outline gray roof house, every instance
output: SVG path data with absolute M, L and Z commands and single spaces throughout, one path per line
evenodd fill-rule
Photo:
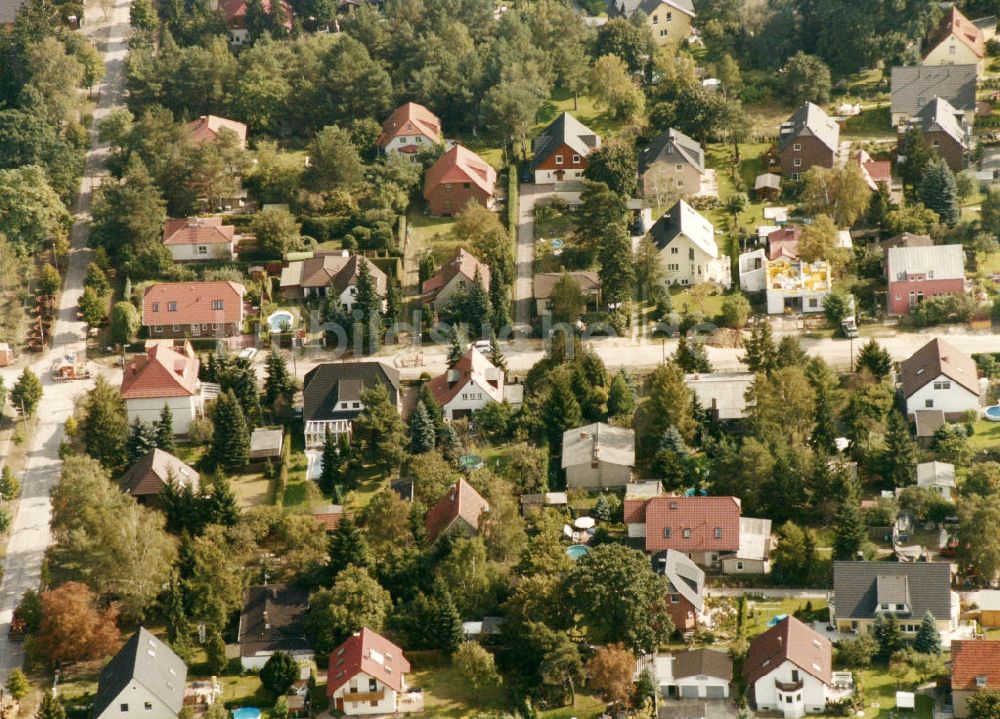
M 921 109 L 917 114 L 918 119 L 925 134 L 937 131 L 943 132 L 963 146 L 968 146 L 969 132 L 959 119 L 961 113 L 945 99 L 936 97 Z
M 665 198 L 701 194 L 703 180 L 706 173 L 704 151 L 699 143 L 678 130 L 671 128 L 656 137 L 638 153 L 638 170 L 643 196 L 649 199 L 656 199 L 658 204 L 662 204 Z
M 916 65 L 918 66 L 893 67 L 891 71 L 891 108 L 892 122 L 894 126 L 906 121 L 915 116 L 937 96 L 950 103 L 955 109 L 971 118 L 975 111 L 976 97 L 977 69 L 976 65 Z
M 566 472 L 567 488 L 581 487 L 590 489 L 625 486 L 631 480 L 631 470 L 635 463 L 635 435 L 632 429 L 613 426 L 603 423 L 595 423 L 566 431 L 563 436 L 561 467 Z
M 608 18 L 624 17 L 629 18 L 640 10 L 648 15 L 664 2 L 690 16 L 695 16 L 695 8 L 692 0 L 609 0 L 608 7 Z
M 834 153 L 838 151 L 840 129 L 836 122 L 832 120 L 823 109 L 811 102 L 805 102 L 781 128 L 777 145 L 778 153 L 782 152 L 798 138 L 805 136 L 814 136 Z
M 160 494 L 172 479 L 180 488 L 189 486 L 196 492 L 199 487 L 199 473 L 173 455 L 158 448 L 154 448 L 131 465 L 119 481 L 123 490 L 141 502 Z
M 22 4 L 22 0 L 0 0 L 0 28 L 7 25 L 12 25 L 15 21 L 18 13 Z
M 587 127 L 568 112 L 563 112 L 534 139 L 532 144 L 533 156 L 531 167 L 532 171 L 549 158 L 551 154 L 564 145 L 568 146 L 582 157 L 586 157 L 590 152 L 600 146 L 600 138 L 594 131 Z
M 313 656 L 313 649 L 306 635 L 305 622 L 308 612 L 308 591 L 296 586 L 281 584 L 250 586 L 244 594 L 244 605 L 240 618 L 238 635 L 241 663 L 244 669 L 260 669 L 271 655 L 278 651 L 289 653 L 294 657 L 309 658 Z
M 640 151 L 638 161 L 639 174 L 643 175 L 655 162 L 685 162 L 694 167 L 700 174 L 705 172 L 705 162 L 704 151 L 699 143 L 678 130 L 671 128 L 656 137 L 644 148 Z
M 958 600 L 951 590 L 951 564 L 946 562 L 917 562 L 913 563 L 852 561 L 834 561 L 834 599 L 830 604 L 831 617 L 841 631 L 855 629 L 874 620 L 880 614 L 893 613 L 903 626 L 904 633 L 913 633 L 926 613 L 930 612 L 942 630 L 957 627 L 958 613 Z
M 320 364 L 305 374 L 303 386 L 303 416 L 307 449 L 319 447 L 323 444 L 327 427 L 335 434 L 351 432 L 351 423 L 364 409 L 361 399 L 362 392 L 382 383 L 388 393 L 390 403 L 401 409 L 400 373 L 397 369 L 383 362 L 371 360 Z
M 94 719 L 123 719 L 136 714 L 153 719 L 174 719 L 181 710 L 186 686 L 187 668 L 184 662 L 165 644 L 141 626 L 104 668 L 101 673 L 93 708 Z

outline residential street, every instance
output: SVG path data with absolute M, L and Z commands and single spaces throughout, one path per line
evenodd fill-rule
M 86 248 L 92 192 L 103 174 L 107 148 L 97 142 L 96 125 L 121 99 L 124 80 L 123 73 L 129 27 L 129 0 L 118 0 L 107 23 L 98 11 L 92 12 L 95 24 L 86 29 L 104 55 L 107 76 L 97 90 L 100 94 L 91 132 L 91 149 L 87 154 L 85 172 L 73 209 L 75 221 L 71 234 L 71 252 L 56 322 L 53 348 L 31 366 L 43 381 L 44 393 L 38 411 L 39 422 L 31 443 L 26 472 L 22 480 L 23 492 L 7 546 L 0 589 L 0 682 L 5 682 L 10 671 L 23 663 L 23 646 L 8 641 L 8 630 L 13 610 L 25 591 L 38 586 L 42 561 L 51 539 L 49 524 L 51 509 L 49 493 L 58 480 L 61 464 L 58 450 L 63 437 L 64 423 L 72 411 L 75 398 L 89 387 L 89 382 L 53 383 L 49 372 L 53 358 L 84 349 L 86 326 L 75 318 L 90 253 Z M 6 371 L 5 376 L 8 387 L 12 386 L 19 372 Z

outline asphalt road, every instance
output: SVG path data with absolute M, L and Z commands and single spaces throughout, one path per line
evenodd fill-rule
M 54 329 L 53 348 L 33 364 L 33 370 L 42 378 L 44 392 L 37 414 L 39 421 L 30 445 L 26 470 L 22 482 L 22 494 L 3 562 L 3 576 L 0 582 L 0 683 L 5 683 L 10 671 L 24 664 L 23 646 L 8 640 L 8 630 L 13 610 L 26 590 L 38 587 L 43 556 L 52 539 L 49 525 L 51 514 L 50 491 L 58 481 L 61 464 L 58 451 L 63 437 L 64 424 L 73 410 L 75 399 L 91 385 L 88 381 L 53 383 L 49 371 L 54 358 L 84 349 L 86 326 L 75 318 L 85 272 L 92 255 L 87 248 L 92 192 L 103 174 L 108 149 L 97 141 L 96 132 L 91 131 L 91 150 L 87 153 L 85 171 L 73 208 L 75 223 L 72 229 L 69 265 Z M 105 79 L 96 91 L 100 92 L 93 126 L 121 101 L 124 84 L 123 74 L 129 28 L 129 0 L 118 0 L 107 22 L 96 13 L 99 24 L 85 29 L 103 54 L 107 72 Z M 6 378 L 9 388 L 19 372 L 8 372 Z

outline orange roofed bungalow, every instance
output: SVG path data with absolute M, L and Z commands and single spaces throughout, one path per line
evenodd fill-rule
M 442 143 L 441 123 L 438 117 L 424 106 L 413 102 L 408 102 L 397 108 L 382 125 L 382 129 L 376 143 L 380 150 L 387 155 L 396 152 L 406 154 L 413 160 L 420 151 Z
M 492 208 L 496 179 L 496 170 L 473 152 L 459 145 L 455 145 L 442 155 L 426 173 L 423 195 L 428 204 L 429 214 L 436 216 L 451 216 L 458 213 L 471 201 L 488 208 Z
M 186 126 L 190 136 L 195 144 L 201 145 L 207 142 L 217 142 L 221 133 L 224 129 L 236 134 L 240 147 L 246 149 L 247 127 L 244 123 L 213 115 L 206 115 L 190 122 Z
M 139 419 L 149 422 L 157 421 L 164 406 L 169 406 L 173 416 L 173 428 L 176 434 L 186 434 L 192 420 L 201 415 L 203 407 L 202 387 L 198 377 L 199 362 L 189 342 L 176 345 L 165 343 L 152 343 L 147 349 L 145 354 L 132 359 L 125 367 L 120 392 L 125 404 L 129 422 Z

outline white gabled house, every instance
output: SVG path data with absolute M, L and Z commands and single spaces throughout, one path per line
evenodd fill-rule
M 474 347 L 470 347 L 465 354 L 453 368 L 429 381 L 430 391 L 441 408 L 445 419 L 449 421 L 469 416 L 473 412 L 491 403 L 504 401 L 504 374 L 502 370 L 494 366 L 484 354 Z
M 915 412 L 922 410 L 940 410 L 947 420 L 957 420 L 967 411 L 978 411 L 980 404 L 980 387 L 975 360 L 940 338 L 936 337 L 900 364 L 899 378 L 908 416 L 913 416 Z
M 405 674 L 410 671 L 410 666 L 401 649 L 380 635 L 364 627 L 329 654 L 327 693 L 332 708 L 348 716 L 393 714 L 399 711 L 400 699 L 407 691 Z
M 93 707 L 93 719 L 130 719 L 137 716 L 150 719 L 174 719 L 183 707 L 188 667 L 169 647 L 141 626 L 104 668 L 101 673 Z
M 173 416 L 173 429 L 176 434 L 186 434 L 193 420 L 202 415 L 206 389 L 198 379 L 199 362 L 189 342 L 178 343 L 150 341 L 145 354 L 132 359 L 125 365 L 120 393 L 125 403 L 129 424 L 138 418 L 148 422 L 157 422 L 164 405 L 169 406 Z
M 683 200 L 679 200 L 675 205 L 650 227 L 651 238 L 658 252 L 666 284 L 694 285 L 706 282 L 715 282 L 727 288 L 732 283 L 728 256 L 720 254 L 715 238 L 714 225 Z

